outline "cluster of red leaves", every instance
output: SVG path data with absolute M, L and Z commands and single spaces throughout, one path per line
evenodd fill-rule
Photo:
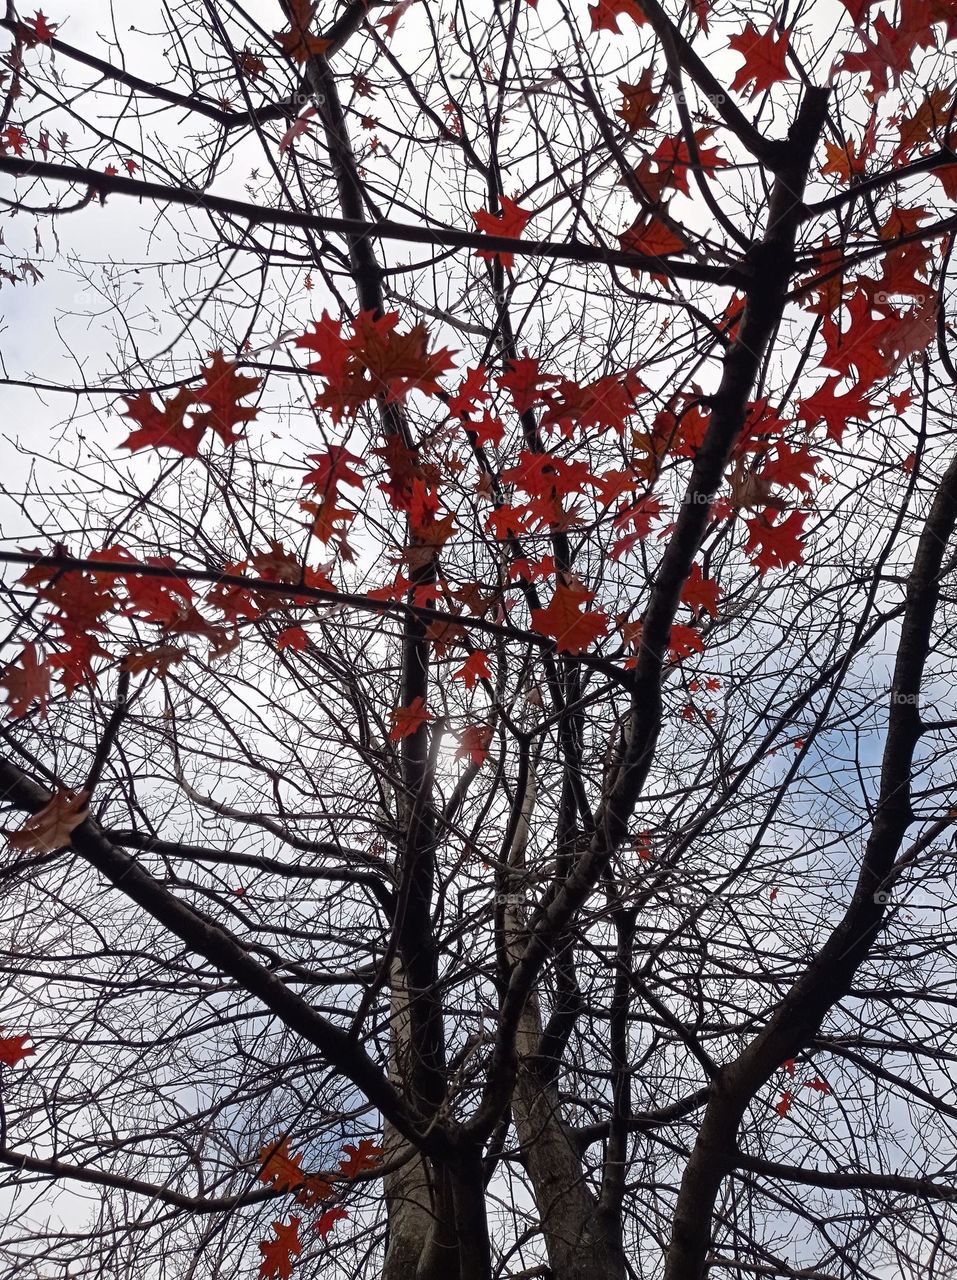
M 774 1108 L 778 1115 L 783 1118 L 787 1116 L 796 1099 L 794 1088 L 790 1088 L 783 1091 L 781 1097 Z M 824 1095 L 829 1095 L 833 1092 L 827 1082 L 816 1076 L 812 1080 L 804 1082 L 803 1087 Z M 793 1079 L 796 1072 L 795 1060 L 789 1059 L 781 1064 L 781 1068 Z
M 493 502 L 484 527 L 498 541 L 589 526 L 596 518 L 611 521 L 610 557 L 616 561 L 634 550 L 663 512 L 652 488 L 667 460 L 693 459 L 708 429 L 708 410 L 698 388 L 643 421 L 645 387 L 632 369 L 582 382 L 547 371 L 527 350 L 493 377 L 483 365 L 467 369 L 453 390 L 439 382 L 453 365 L 449 349 L 432 350 L 423 324 L 401 333 L 398 315 L 365 311 L 345 326 L 325 313 L 295 343 L 316 356 L 307 367 L 324 382 L 315 402 L 338 422 L 371 402 L 403 403 L 411 390 L 440 399 L 475 451 L 480 467 L 477 493 Z M 849 422 L 866 423 L 875 406 L 874 391 L 933 340 L 938 308 L 929 282 L 934 248 L 913 238 L 927 211 L 895 208 L 879 231 L 884 247 L 879 275 L 848 283 L 834 265 L 838 251 L 824 242 L 814 272 L 802 285 L 809 313 L 820 315 L 827 381 L 797 404 L 795 417 L 787 418 L 765 398 L 752 404 L 733 454 L 728 495 L 713 502 L 716 521 L 747 511 L 745 551 L 761 574 L 802 562 L 806 509 L 819 460 L 800 437 L 824 425 L 828 439 L 840 444 Z M 170 571 L 167 577 L 144 577 L 136 571 L 68 571 L 37 567 L 22 578 L 53 611 L 45 614 L 48 660 L 29 642 L 0 677 L 12 716 L 45 710 L 54 676 L 68 693 L 94 681 L 94 661 L 119 657 L 129 672 L 167 671 L 184 653 L 170 640 L 189 635 L 207 637 L 215 657 L 236 647 L 239 627 L 280 605 L 280 597 L 248 587 L 216 585 L 204 597 L 228 625 L 216 624 L 199 612 L 195 589 L 177 576 L 171 558 L 149 556 L 147 563 Z M 379 464 L 378 487 L 394 510 L 407 516 L 407 536 L 394 583 L 368 593 L 375 600 L 403 600 L 418 569 L 436 562 L 455 530 L 453 515 L 442 510 L 442 482 L 465 465 L 453 455 L 437 462 L 397 430 L 365 460 L 340 443 L 310 455 L 303 483 L 311 492 L 302 502 L 313 535 L 349 561 L 347 534 L 357 509 L 345 490 L 365 490 L 367 471 Z M 126 399 L 126 415 L 138 425 L 124 444 L 131 449 L 167 447 L 192 458 L 208 430 L 232 447 L 258 411 L 246 401 L 261 385 L 216 350 L 196 382 L 157 404 L 147 391 Z M 512 582 L 553 581 L 549 603 L 531 611 L 531 625 L 563 652 L 580 654 L 608 633 L 608 620 L 583 582 L 558 579 L 548 556 L 536 561 L 516 558 L 508 576 Z M 335 590 L 324 571 L 303 568 L 278 542 L 269 549 L 224 568 L 231 574 L 251 573 L 267 581 Z M 494 498 L 486 452 L 501 447 L 506 426 L 491 405 L 497 390 L 519 419 L 534 414 L 536 430 L 559 443 L 524 448 L 498 474 Z M 660 181 L 686 193 L 692 156 L 679 134 L 663 140 L 650 160 Z M 578 451 L 585 433 L 612 431 L 632 447 L 622 466 L 594 472 Z M 161 627 L 158 644 L 112 655 L 105 646 L 112 614 Z M 682 595 L 696 622 L 717 613 L 719 588 L 694 567 Z M 446 583 L 441 589 L 448 610 L 480 616 L 505 606 L 473 585 L 460 600 Z M 901 118 L 901 147 L 922 146 L 944 109 L 942 100 L 926 113 Z M 415 734 L 430 718 L 426 707 L 414 703 L 393 712 L 392 740 Z M 476 650 L 454 674 L 469 690 L 490 676 L 486 654 Z M 462 626 L 435 622 L 428 633 L 439 651 L 466 641 Z M 302 626 L 285 626 L 276 641 L 279 651 L 303 652 L 310 642 Z M 715 169 L 724 163 L 700 129 L 695 138 L 698 162 Z M 122 547 L 107 547 L 92 558 L 121 563 L 135 558 Z M 467 756 L 476 763 L 484 750 L 471 726 Z M 696 639 L 672 649 L 680 655 L 699 650 L 700 632 L 686 626 Z M 415 605 L 434 606 L 438 594 L 416 592 Z M 906 406 L 905 393 L 890 400 L 898 413 Z M 740 311 L 729 305 L 729 332 Z M 506 200 L 503 215 L 518 216 Z M 282 602 L 304 604 L 294 594 Z
M 93 660 L 116 661 L 130 674 L 153 672 L 164 676 L 186 653 L 172 641 L 194 636 L 210 641 L 210 657 L 220 657 L 232 651 L 239 642 L 239 625 L 282 607 L 312 604 L 310 597 L 223 584 L 212 585 L 202 600 L 204 605 L 221 613 L 227 627 L 209 619 L 197 608 L 197 591 L 176 572 L 176 564 L 170 556 L 147 556 L 140 562 L 125 548 L 115 544 L 93 553 L 88 559 L 115 567 L 108 569 L 62 569 L 50 564 L 30 567 L 19 581 L 35 589 L 38 600 L 54 607 L 45 617 L 47 643 L 54 650 L 44 659 L 32 641 L 0 675 L 0 687 L 6 690 L 9 715 L 23 716 L 34 704 L 41 716 L 45 713 L 51 690 L 51 679 L 55 677 L 69 696 L 81 685 L 94 686 L 98 677 Z M 274 542 L 265 550 L 225 567 L 224 573 L 246 574 L 262 581 L 329 590 L 334 586 L 324 571 L 305 567 L 282 543 Z M 158 628 L 157 643 L 113 652 L 101 642 L 111 638 L 110 618 L 126 616 Z M 277 648 L 305 648 L 309 639 L 300 628 L 285 628 L 277 642 Z M 133 567 L 127 573 L 116 566 L 141 563 L 166 571 L 158 576 L 145 576 Z M 54 553 L 65 557 L 69 554 L 61 545 Z
M 376 1168 L 384 1152 L 369 1139 L 361 1139 L 357 1145 L 345 1144 L 343 1148 L 345 1158 L 340 1160 L 336 1170 L 328 1174 L 305 1174 L 302 1167 L 302 1156 L 290 1154 L 287 1137 L 282 1136 L 279 1140 L 261 1149 L 258 1157 L 261 1163 L 259 1178 L 279 1191 L 294 1193 L 295 1203 L 312 1210 L 334 1195 L 333 1180 L 354 1179 L 359 1173 Z M 263 1257 L 260 1266 L 260 1280 L 290 1280 L 294 1267 L 294 1259 L 301 1254 L 302 1246 L 299 1233 L 301 1218 L 292 1215 L 287 1222 L 281 1220 L 273 1223 L 274 1236 L 259 1245 Z M 339 1205 L 332 1205 L 321 1212 L 313 1223 L 313 1229 L 324 1242 L 337 1221 L 348 1218 L 346 1210 Z
M 398 314 L 390 313 L 378 317 L 371 311 L 363 311 L 351 322 L 352 334 L 344 338 L 340 321 L 334 321 L 325 311 L 310 331 L 297 338 L 295 346 L 316 352 L 317 358 L 306 367 L 324 379 L 326 385 L 316 398 L 316 406 L 328 410 L 337 424 L 343 416 L 355 416 L 361 407 L 380 398 L 387 403 L 402 403 L 413 389 L 432 396 L 439 392 L 438 378 L 454 365 L 448 349 L 429 352 L 426 327 L 419 323 L 406 333 L 397 332 Z

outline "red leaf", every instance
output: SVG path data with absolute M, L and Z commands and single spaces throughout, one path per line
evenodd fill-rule
M 466 660 L 462 667 L 453 673 L 453 678 L 462 680 L 468 690 L 472 690 L 479 679 L 491 679 L 491 673 L 488 662 L 488 655 L 483 651 L 476 649 Z
M 826 1095 L 830 1095 L 832 1091 L 829 1085 L 823 1080 L 819 1078 L 815 1079 L 805 1084 L 806 1087 Z
M 681 592 L 681 601 L 690 606 L 696 618 L 706 611 L 713 617 L 717 617 L 718 613 L 717 605 L 721 593 L 718 584 L 712 580 L 705 578 L 699 565 L 695 562 Z
M 402 16 L 411 6 L 416 0 L 399 0 L 399 2 L 393 6 L 385 18 L 376 23 L 376 25 L 384 28 L 386 33 L 386 38 L 391 39 Z
M 212 429 L 228 447 L 242 437 L 235 429 L 238 425 L 248 423 L 256 417 L 258 411 L 255 407 L 239 406 L 238 401 L 256 391 L 261 386 L 261 379 L 237 373 L 235 364 L 225 360 L 221 349 L 210 353 L 210 364 L 202 370 L 204 385 L 195 395 L 196 402 L 207 407 L 205 412 L 196 414 L 193 425 L 203 430 Z
M 835 376 L 812 394 L 799 402 L 798 415 L 810 428 L 823 419 L 827 426 L 827 438 L 840 443 L 849 420 L 854 419 L 865 422 L 873 408 L 872 403 L 855 387 L 841 395 L 836 395 L 835 390 L 841 379 Z
M 149 447 L 156 448 L 171 448 L 189 457 L 198 457 L 198 446 L 205 428 L 186 424 L 184 418 L 187 411 L 194 405 L 196 398 L 190 389 L 181 388 L 169 402 L 161 402 L 161 408 L 157 409 L 149 393 L 144 391 L 133 397 L 124 397 L 127 408 L 123 415 L 133 420 L 138 426 L 120 446 L 134 451 Z
M 308 107 L 293 123 L 286 131 L 279 142 L 278 149 L 280 153 L 284 152 L 290 149 L 298 137 L 311 137 L 311 126 L 310 122 L 318 113 L 316 107 Z M 307 289 L 312 288 L 310 279 L 307 275 L 306 282 Z
M 434 718 L 425 708 L 424 699 L 418 695 L 409 706 L 396 708 L 389 713 L 392 720 L 392 728 L 389 735 L 390 741 L 398 741 L 416 733 L 423 724 Z
M 746 521 L 749 535 L 745 550 L 749 552 L 761 548 L 752 561 L 762 575 L 772 568 L 783 568 L 789 565 L 803 563 L 804 544 L 799 540 L 807 517 L 804 513 L 794 512 L 780 524 L 772 524 L 771 513 L 766 511 L 763 515 Z
M 320 320 L 312 322 L 314 333 L 307 332 L 296 338 L 294 346 L 316 352 L 319 358 L 306 366 L 309 371 L 318 373 L 331 382 L 339 381 L 344 375 L 351 358 L 349 350 L 341 334 L 341 323 L 332 319 L 328 312 L 323 311 Z
M 775 83 L 792 78 L 785 65 L 785 55 L 788 48 L 789 32 L 778 35 L 773 22 L 762 36 L 749 20 L 743 31 L 729 40 L 729 47 L 742 55 L 745 60 L 731 84 L 732 91 L 737 91 L 751 85 L 751 97 L 769 88 Z
M 35 1054 L 35 1049 L 26 1046 L 26 1042 L 31 1038 L 28 1034 L 9 1037 L 0 1037 L 0 1064 L 13 1066 L 27 1057 Z
M 662 177 L 678 192 L 689 195 L 689 168 L 692 162 L 691 153 L 683 133 L 678 133 L 663 139 L 651 157 L 659 166 Z M 728 161 L 720 157 L 716 147 L 708 148 L 703 145 L 713 132 L 710 128 L 702 127 L 693 131 L 698 162 L 704 171 L 711 172 L 719 168 L 728 166 Z
M 483 209 L 472 214 L 473 218 L 480 231 L 488 234 L 519 239 L 526 226 L 534 215 L 534 211 L 523 209 L 516 202 L 501 194 L 498 201 L 501 210 L 496 213 Z M 507 252 L 477 250 L 475 256 L 488 260 L 498 258 L 505 268 L 513 268 L 514 254 Z
M 290 626 L 279 633 L 276 639 L 276 650 L 281 652 L 287 649 L 292 649 L 297 652 L 304 652 L 309 646 L 309 636 L 303 628 L 298 626 Z
M 582 607 L 594 599 L 594 593 L 575 587 L 569 587 L 559 583 L 547 608 L 531 610 L 531 623 L 533 628 L 542 634 L 553 637 L 559 650 L 579 654 L 607 632 L 607 616 L 600 612 L 583 612 Z
M 860 35 L 864 48 L 859 52 L 847 52 L 836 70 L 866 73 L 870 76 L 870 93 L 872 98 L 884 93 L 891 83 L 896 89 L 900 84 L 902 74 L 910 68 L 912 57 L 925 25 L 915 18 L 915 6 L 903 6 L 900 23 L 893 28 L 884 14 L 879 14 L 873 26 L 873 36 Z M 923 0 L 917 0 L 919 6 Z
M 483 365 L 466 369 L 464 379 L 456 391 L 448 396 L 447 406 L 450 413 L 458 417 L 475 412 L 476 406 L 490 399 L 490 393 L 485 390 L 487 371 Z
M 863 17 L 866 12 L 877 0 L 841 0 L 850 15 L 855 26 L 860 26 Z
M 393 312 L 376 318 L 371 310 L 361 312 L 353 322 L 353 337 L 346 343 L 358 363 L 370 377 L 373 395 L 383 394 L 389 402 L 404 401 L 409 390 L 418 389 L 430 395 L 438 391 L 437 377 L 455 364 L 448 349 L 429 352 L 427 331 L 424 325 L 418 323 L 406 335 L 396 332 L 399 316 Z
M 5 155 L 10 148 L 16 156 L 22 157 L 25 153 L 25 147 L 28 141 L 26 135 L 19 126 L 11 125 L 4 129 L 0 135 L 0 151 Z
M 14 717 L 25 715 L 35 701 L 38 705 L 38 714 L 45 717 L 50 688 L 50 677 L 48 665 L 39 660 L 36 646 L 32 643 L 25 645 L 16 663 L 10 663 L 0 681 L 0 687 L 6 689 L 8 714 Z
M 333 445 L 326 452 L 309 455 L 307 460 L 317 464 L 315 468 L 303 476 L 302 485 L 312 485 L 315 490 L 325 495 L 337 496 L 340 484 L 361 488 L 365 486 L 363 478 L 353 469 L 355 464 L 362 465 L 362 459 L 341 445 Z
M 811 455 L 806 447 L 793 451 L 785 441 L 777 441 L 775 447 L 775 456 L 767 462 L 760 475 L 764 481 L 784 487 L 793 487 L 805 494 L 811 493 L 811 486 L 808 482 L 808 478 L 814 475 L 819 458 Z
M 31 48 L 40 43 L 50 43 L 59 25 L 55 23 L 51 23 L 41 11 L 37 11 L 34 17 L 27 19 L 17 27 L 17 34 L 27 47 Z
M 345 1153 L 347 1158 L 340 1161 L 339 1170 L 343 1177 L 352 1178 L 360 1173 L 377 1167 L 383 1154 L 383 1149 L 379 1147 L 370 1139 L 360 1139 L 358 1146 L 351 1144 L 344 1144 L 342 1149 Z
M 588 8 L 591 19 L 591 28 L 593 32 L 605 30 L 621 34 L 618 24 L 618 17 L 629 16 L 636 25 L 641 26 L 646 22 L 645 15 L 635 0 L 598 0 L 597 4 Z
M 277 1238 L 261 1242 L 259 1248 L 263 1255 L 259 1271 L 260 1280 L 291 1280 L 294 1264 L 294 1257 L 301 1253 L 301 1245 L 299 1237 L 299 1219 L 293 1216 L 288 1223 L 277 1221 L 272 1224 Z
M 516 413 L 522 415 L 537 404 L 541 398 L 541 390 L 545 383 L 554 380 L 554 375 L 540 375 L 540 362 L 530 356 L 526 347 L 524 356 L 509 360 L 506 364 L 506 372 L 495 379 L 499 387 L 509 391 Z
M 314 1229 L 324 1241 L 338 1220 L 348 1219 L 348 1214 L 342 1207 L 334 1207 L 324 1211 L 314 1225 Z
M 704 642 L 696 628 L 674 623 L 671 629 L 668 642 L 669 656 L 675 661 L 679 661 L 693 653 L 704 653 Z
M 789 1091 L 784 1091 L 781 1098 L 774 1108 L 780 1117 L 784 1117 L 789 1113 L 793 1100 L 793 1094 Z
M 462 731 L 454 758 L 456 760 L 468 758 L 471 764 L 481 766 L 488 757 L 488 749 L 492 736 L 493 731 L 489 726 L 469 725 Z

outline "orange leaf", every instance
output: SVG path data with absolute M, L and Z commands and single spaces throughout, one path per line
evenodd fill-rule
M 290 1155 L 287 1137 L 283 1136 L 277 1146 L 275 1142 L 261 1149 L 258 1157 L 263 1164 L 258 1176 L 261 1181 L 272 1184 L 277 1190 L 288 1191 L 298 1188 L 295 1198 L 297 1202 L 308 1207 L 327 1197 L 331 1190 L 329 1183 L 319 1175 L 307 1175 L 302 1168 L 302 1155 Z
M 298 1229 L 300 1220 L 293 1216 L 288 1223 L 277 1221 L 272 1224 L 277 1238 L 261 1242 L 259 1248 L 263 1255 L 259 1271 L 260 1280 L 291 1280 L 294 1264 L 294 1257 L 301 1253 L 301 1246 Z
M 310 34 L 308 30 L 316 8 L 307 0 L 289 0 L 288 6 L 290 13 L 290 30 L 273 33 L 284 53 L 298 63 L 305 64 L 311 57 L 323 55 L 330 46 L 330 41 Z
M 635 253 L 647 256 L 663 257 L 672 254 L 684 252 L 686 245 L 683 239 L 658 217 L 640 215 L 633 224 L 618 237 L 622 251 Z
M 468 689 L 473 689 L 478 680 L 491 678 L 491 672 L 489 666 L 487 653 L 481 650 L 475 650 L 466 660 L 463 666 L 453 673 L 453 678 L 461 679 Z
M 50 689 L 50 677 L 48 665 L 40 661 L 34 644 L 30 643 L 24 646 L 18 662 L 9 664 L 0 681 L 0 687 L 6 688 L 8 712 L 12 716 L 20 716 L 25 714 L 34 701 L 38 704 L 39 715 L 44 717 Z
M 775 24 L 771 24 L 762 36 L 749 20 L 743 31 L 729 40 L 729 47 L 742 55 L 745 60 L 731 84 L 732 91 L 737 91 L 751 85 L 750 97 L 771 87 L 774 83 L 792 78 L 785 65 L 785 55 L 788 48 L 789 32 L 777 36 Z
M 89 815 L 87 803 L 89 797 L 87 792 L 74 793 L 65 789 L 59 789 L 52 799 L 40 810 L 31 816 L 17 832 L 8 835 L 8 842 L 12 848 L 27 852 L 52 852 L 69 845 L 73 830 L 83 823 Z
M 392 720 L 392 728 L 389 735 L 390 741 L 398 741 L 416 733 L 423 724 L 434 718 L 425 708 L 422 696 L 418 696 L 407 706 L 394 709 L 389 713 Z
M 487 234 L 519 239 L 526 226 L 534 215 L 534 211 L 523 209 L 514 201 L 503 195 L 499 197 L 500 212 L 495 213 L 483 209 L 471 214 L 479 230 Z M 514 254 L 507 252 L 477 250 L 475 256 L 485 259 L 499 258 L 504 268 L 513 268 Z
M 607 632 L 607 616 L 601 612 L 582 612 L 582 606 L 594 600 L 594 593 L 578 588 L 569 587 L 559 583 L 547 608 L 530 610 L 532 627 L 543 634 L 554 638 L 558 649 L 565 652 L 580 653 Z
M 342 1176 L 346 1178 L 352 1178 L 361 1172 L 373 1169 L 378 1166 L 384 1153 L 382 1148 L 378 1147 L 372 1140 L 363 1138 L 359 1141 L 358 1146 L 351 1144 L 344 1144 L 342 1150 L 346 1153 L 347 1159 L 340 1161 L 339 1170 Z
M 468 758 L 473 765 L 481 766 L 488 757 L 488 747 L 492 737 L 492 730 L 489 726 L 469 725 L 463 731 L 460 737 L 460 744 L 455 754 L 454 760 Z

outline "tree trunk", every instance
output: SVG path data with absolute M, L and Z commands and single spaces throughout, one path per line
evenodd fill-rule
M 543 1076 L 538 1055 L 542 1037 L 541 1011 L 537 993 L 533 991 L 521 1016 L 516 1042 L 519 1064 L 512 1099 L 512 1111 L 518 1139 L 532 1185 L 548 1258 L 555 1280 L 624 1280 L 626 1273 L 619 1228 L 600 1213 L 597 1200 L 586 1184 L 582 1159 L 562 1120 L 557 1087 Z M 518 887 L 524 865 L 528 827 L 535 800 L 535 778 L 530 777 L 509 861 L 512 872 L 512 891 L 505 909 L 505 927 L 509 957 L 514 962 L 522 948 L 524 920 Z

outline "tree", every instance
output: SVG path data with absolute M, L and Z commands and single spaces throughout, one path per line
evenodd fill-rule
M 2 275 L 12 316 L 5 382 L 20 448 L 6 472 L 3 788 L 7 808 L 2 956 L 10 987 L 0 1034 L 0 1162 L 5 1172 L 4 1266 L 14 1276 L 382 1276 L 387 1280 L 947 1276 L 957 1264 L 953 887 L 956 472 L 950 266 L 957 221 L 953 4 L 810 3 L 757 10 L 704 0 L 339 5 L 207 2 L 7 16 L 1 168 L 11 189 Z

